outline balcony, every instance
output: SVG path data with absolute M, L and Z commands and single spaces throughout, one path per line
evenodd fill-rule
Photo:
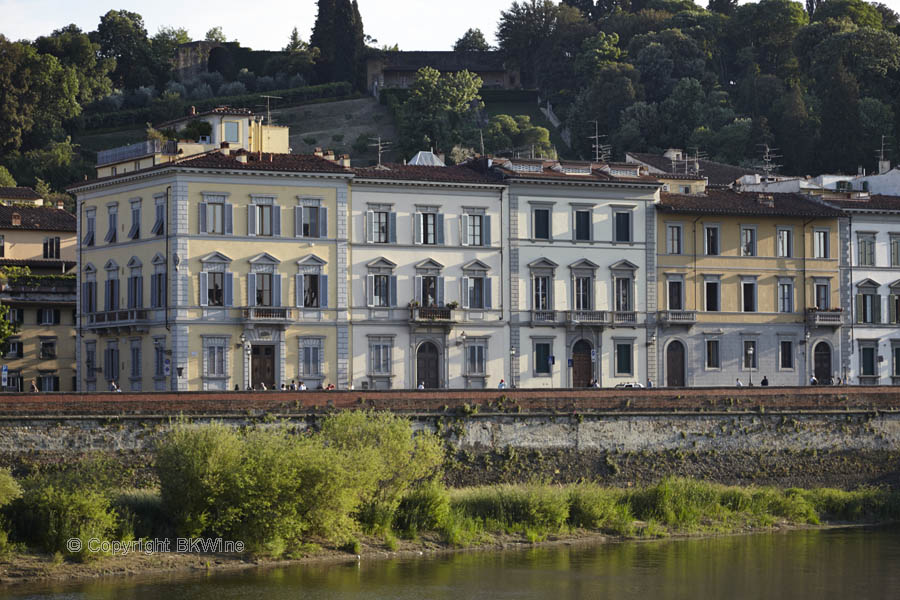
M 609 325 L 611 322 L 609 311 L 585 310 L 568 310 L 566 320 L 571 324 L 575 325 L 600 326 Z
M 97 155 L 97 166 L 103 166 L 109 164 L 114 164 L 129 160 L 156 154 L 177 154 L 177 142 L 173 141 L 149 140 L 106 150 L 99 151 Z
M 637 311 L 614 311 L 612 314 L 612 326 L 628 326 L 632 327 L 637 325 Z
M 149 310 L 142 308 L 131 308 L 111 311 L 88 313 L 84 315 L 84 327 L 87 329 L 111 332 L 133 332 L 146 331 L 149 321 Z
M 659 311 L 658 317 L 660 322 L 664 325 L 694 325 L 697 321 L 697 311 L 685 310 L 665 310 L 663 311 Z
M 841 309 L 831 310 L 807 309 L 807 322 L 810 327 L 840 327 L 842 324 L 842 316 L 843 314 Z
M 448 322 L 452 321 L 452 309 L 448 307 L 410 307 L 410 321 L 417 322 Z
M 293 309 L 288 307 L 267 307 L 256 306 L 252 307 L 247 307 L 243 309 L 243 320 L 258 323 L 283 323 L 294 320 Z
M 552 310 L 532 310 L 532 325 L 538 326 L 543 325 L 551 326 L 556 324 L 556 311 Z

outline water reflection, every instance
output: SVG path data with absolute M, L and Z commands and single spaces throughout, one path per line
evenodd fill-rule
M 471 552 L 433 558 L 308 566 L 189 577 L 158 578 L 151 582 L 120 579 L 70 586 L 0 590 L 0 598 L 95 600 L 103 599 L 146 600 L 196 599 L 201 600 L 285 600 L 290 599 L 319 600 L 430 599 L 441 600 L 603 598 L 632 600 L 706 598 L 750 599 L 825 598 L 900 598 L 900 528 L 808 531 L 676 541 L 657 541 L 584 547 L 576 546 L 493 553 Z

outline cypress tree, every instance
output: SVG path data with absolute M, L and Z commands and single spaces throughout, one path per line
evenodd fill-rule
M 334 81 L 333 73 L 336 51 L 335 10 L 336 12 L 335 0 L 318 0 L 318 12 L 310 39 L 310 46 L 318 48 L 320 53 L 316 64 L 315 71 L 319 82 Z
M 354 10 L 350 0 L 336 0 L 334 15 L 334 59 L 332 71 L 332 81 L 348 81 L 356 87 L 358 78 L 357 72 L 358 68 L 358 48 L 355 40 L 354 23 Z

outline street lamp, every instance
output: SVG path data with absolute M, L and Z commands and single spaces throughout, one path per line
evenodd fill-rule
M 514 377 L 514 368 L 513 364 L 516 356 L 516 351 L 515 347 L 510 347 L 510 387 L 516 387 Z
M 242 335 L 241 337 L 244 342 L 244 350 L 246 354 L 247 358 L 246 366 L 247 370 L 248 382 L 248 388 L 252 390 L 252 377 L 251 362 L 252 346 L 249 341 L 244 341 L 244 336 Z
M 752 386 L 752 376 L 754 361 L 753 363 L 754 349 L 751 345 L 747 350 L 749 358 L 749 385 Z

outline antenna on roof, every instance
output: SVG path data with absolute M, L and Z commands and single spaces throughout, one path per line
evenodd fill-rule
M 880 149 L 876 151 L 876 156 L 878 159 L 878 175 L 883 174 L 890 170 L 890 162 L 885 158 L 886 150 L 890 150 L 890 147 L 885 140 L 893 136 L 883 135 L 881 137 L 881 144 Z
M 593 136 L 588 136 L 593 142 L 591 146 L 594 153 L 594 162 L 598 163 L 603 162 L 608 162 L 610 157 L 612 146 L 608 144 L 601 144 L 599 140 L 606 138 L 606 135 L 599 135 L 599 124 L 597 120 L 588 121 L 595 125 L 595 132 Z
M 774 161 L 782 156 L 777 154 L 775 154 L 776 148 L 771 148 L 767 143 L 763 143 L 758 145 L 763 148 L 762 164 L 755 167 L 763 171 L 764 175 L 763 187 L 765 192 L 767 189 L 767 185 L 773 173 L 782 166 Z
M 270 99 L 282 99 L 282 97 L 275 96 L 269 95 L 262 95 L 261 97 L 266 99 L 266 109 L 267 113 L 266 122 L 267 124 L 271 124 L 270 103 Z
M 376 143 L 368 144 L 369 147 L 375 147 L 377 150 L 377 166 L 381 167 L 382 163 L 382 153 L 388 149 L 392 142 L 388 141 L 382 141 L 382 138 L 380 136 L 373 138 L 368 139 Z

